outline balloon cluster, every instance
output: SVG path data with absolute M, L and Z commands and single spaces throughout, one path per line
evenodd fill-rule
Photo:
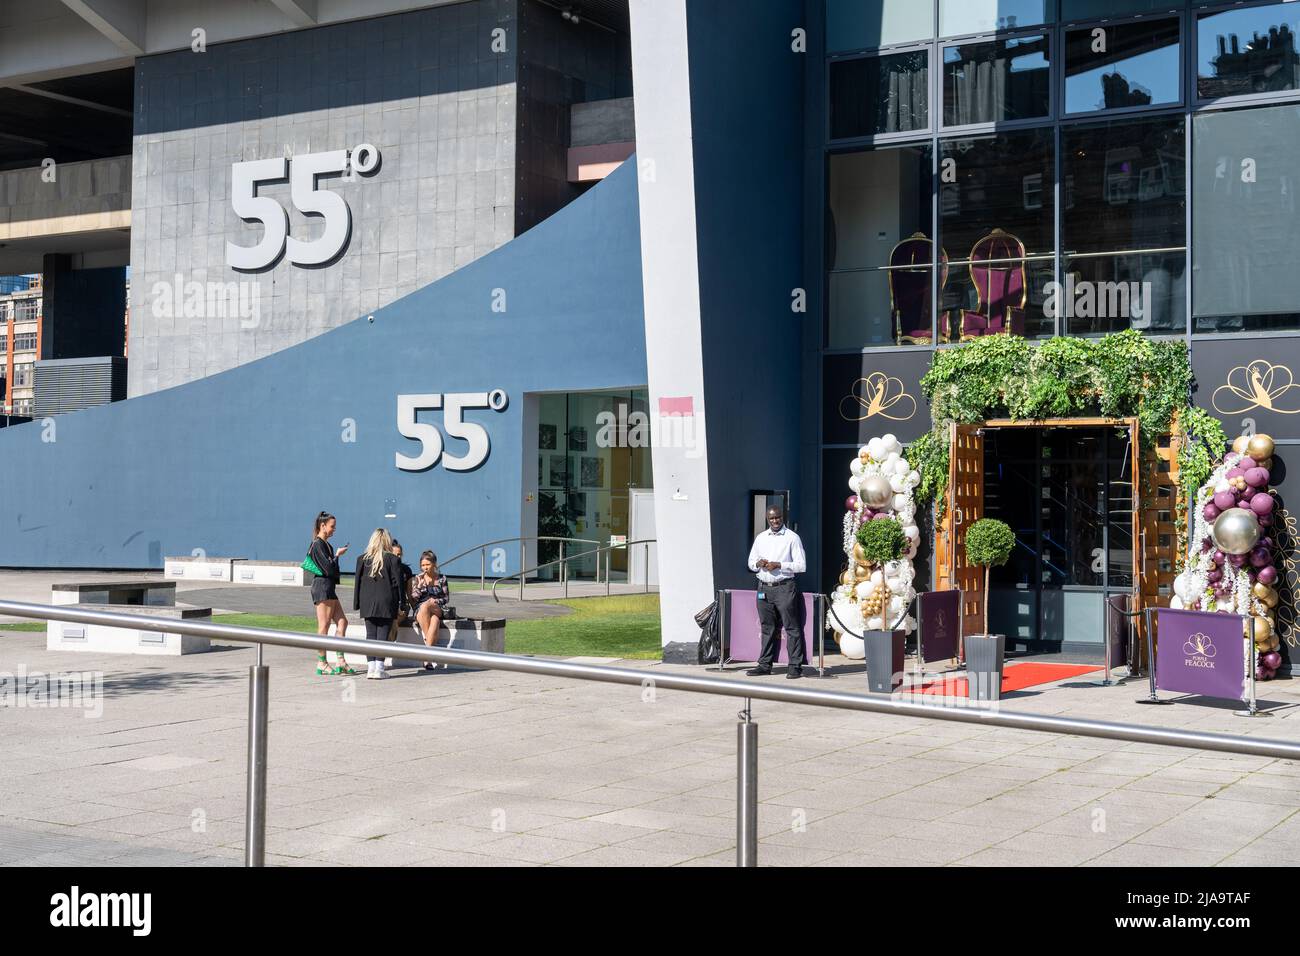
M 1170 606 L 1237 614 L 1252 619 L 1257 656 L 1256 679 L 1271 680 L 1281 663 L 1280 641 L 1276 631 L 1277 584 L 1279 575 L 1273 556 L 1275 548 L 1272 534 L 1275 500 L 1269 489 L 1275 443 L 1268 435 L 1240 436 L 1198 493 L 1189 552 L 1183 572 L 1175 578 Z M 1250 637 L 1252 620 L 1244 622 L 1244 637 Z
M 893 434 L 871 439 L 850 463 L 849 488 L 853 493 L 846 499 L 842 541 L 847 564 L 831 597 L 834 615 L 829 618 L 842 653 L 858 660 L 865 656 L 863 641 L 847 631 L 886 630 L 894 627 L 908 634 L 916 627 L 915 619 L 904 613 L 915 598 L 913 560 L 918 550 L 920 538 L 913 493 L 921 478 L 902 455 L 904 448 Z M 899 521 L 908 540 L 904 557 L 875 568 L 866 563 L 856 535 L 863 522 L 894 517 Z

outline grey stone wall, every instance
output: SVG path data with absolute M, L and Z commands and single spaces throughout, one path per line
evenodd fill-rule
M 132 182 L 132 319 L 130 329 L 129 395 L 135 396 L 203 377 L 282 349 L 381 307 L 493 250 L 515 236 L 517 0 L 477 0 L 442 7 L 227 44 L 138 59 Z M 326 267 L 304 268 L 282 259 L 265 271 L 240 274 L 226 265 L 225 241 L 254 246 L 262 226 L 241 221 L 231 206 L 230 165 L 240 161 L 350 148 L 362 141 L 379 147 L 383 164 L 371 176 L 321 178 L 321 186 L 342 196 L 351 208 L 353 232 L 342 256 Z M 167 314 L 177 273 L 183 283 L 250 282 L 256 287 L 257 315 Z M 259 186 L 258 194 L 277 198 L 289 211 L 289 235 L 308 241 L 320 233 L 319 219 L 294 210 L 285 182 Z M 494 52 L 492 30 L 506 30 L 506 52 Z

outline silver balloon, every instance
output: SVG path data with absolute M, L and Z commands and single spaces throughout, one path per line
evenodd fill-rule
M 893 491 L 888 479 L 878 475 L 873 475 L 863 479 L 860 485 L 859 496 L 866 506 L 873 509 L 883 508 L 891 504 L 893 499 Z
M 1212 537 L 1216 546 L 1226 554 L 1240 555 L 1250 552 L 1261 537 L 1261 529 L 1256 516 L 1253 511 L 1238 507 L 1234 507 L 1223 511 L 1214 522 L 1212 529 Z

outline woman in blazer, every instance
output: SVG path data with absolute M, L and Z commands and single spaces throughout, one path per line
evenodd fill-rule
M 400 561 L 392 552 L 392 540 L 386 530 L 379 528 L 371 535 L 367 548 L 357 561 L 354 590 L 354 610 L 358 610 L 365 621 L 367 640 L 376 641 L 386 644 L 393 620 L 399 612 L 402 601 L 402 579 Z M 367 678 L 384 679 L 383 656 L 368 656 Z

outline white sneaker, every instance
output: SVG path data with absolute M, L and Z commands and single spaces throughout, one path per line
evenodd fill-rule
M 367 679 L 374 679 L 380 676 L 376 671 L 377 662 L 369 661 L 367 667 L 367 673 L 366 675 Z
M 375 668 L 373 676 L 377 679 L 385 679 L 387 675 L 382 661 L 377 661 L 373 663 Z

